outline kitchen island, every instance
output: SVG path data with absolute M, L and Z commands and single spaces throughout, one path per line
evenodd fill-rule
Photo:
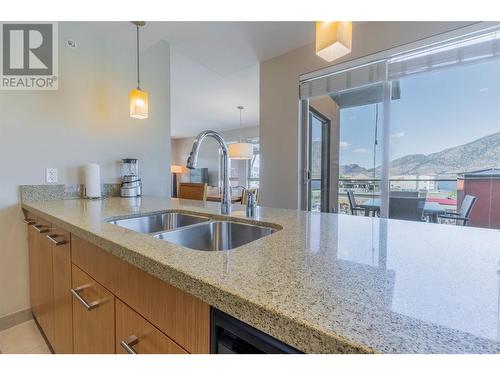
M 309 353 L 500 353 L 499 335 L 500 325 L 499 307 L 500 291 L 500 231 L 363 217 L 266 208 L 259 208 L 256 222 L 278 229 L 275 233 L 232 250 L 215 252 L 193 250 L 105 222 L 111 218 L 170 210 L 207 215 L 214 218 L 248 221 L 243 205 L 234 205 L 230 217 L 221 217 L 219 203 L 150 197 L 137 199 L 111 198 L 96 201 L 74 199 L 28 202 L 21 203 L 23 209 L 96 246 L 108 253 L 232 316 L 302 351 Z

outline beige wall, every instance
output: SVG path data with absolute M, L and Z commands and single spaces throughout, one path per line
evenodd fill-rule
M 299 92 L 298 81 L 299 75 L 331 65 L 315 55 L 314 44 L 310 44 L 283 55 L 261 63 L 260 70 L 260 136 L 262 165 L 261 166 L 261 193 L 262 205 L 283 208 L 298 208 L 299 156 L 298 152 L 299 138 L 298 112 L 299 106 Z M 335 64 L 367 55 L 471 24 L 470 22 L 365 22 L 354 26 L 353 33 L 353 52 L 342 59 L 336 60 Z
M 150 93 L 150 118 L 142 121 L 128 118 L 128 92 L 135 86 L 135 32 L 132 27 L 130 44 L 117 46 L 113 32 L 115 25 L 110 25 L 108 36 L 93 34 L 92 23 L 59 23 L 59 91 L 0 91 L 0 158 L 2 165 L 0 188 L 0 317 L 29 307 L 28 288 L 28 269 L 26 227 L 21 223 L 22 215 L 18 199 L 18 186 L 22 184 L 45 184 L 45 167 L 56 167 L 59 171 L 59 182 L 71 184 L 81 183 L 80 166 L 93 161 L 101 165 L 102 182 L 115 182 L 120 174 L 120 159 L 126 157 L 138 157 L 145 194 L 169 196 L 170 186 L 170 112 L 169 67 L 170 55 L 169 46 L 162 42 L 154 45 L 141 54 L 142 87 Z M 79 47 L 73 50 L 64 46 L 64 40 L 71 37 L 77 41 Z
M 217 183 L 219 163 L 218 156 L 218 145 L 214 139 L 207 138 L 201 146 L 197 168 L 209 168 L 209 183 L 215 186 Z M 193 144 L 195 137 L 172 139 L 172 160 L 174 164 L 185 165 Z M 221 131 L 220 133 L 226 142 L 238 141 L 240 136 L 239 128 L 234 130 Z M 248 127 L 243 128 L 241 133 L 243 139 L 247 139 L 259 137 L 259 126 Z M 239 172 L 239 176 L 242 182 L 246 180 L 246 161 L 232 161 L 233 168 L 236 162 Z M 181 181 L 188 181 L 188 174 L 181 176 Z

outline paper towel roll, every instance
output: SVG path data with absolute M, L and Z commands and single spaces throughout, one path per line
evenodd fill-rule
M 85 166 L 85 188 L 86 194 L 85 192 L 86 197 L 91 198 L 101 198 L 100 168 L 98 164 L 89 164 Z

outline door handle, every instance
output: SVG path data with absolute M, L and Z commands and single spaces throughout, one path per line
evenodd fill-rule
M 28 225 L 35 225 L 36 223 L 35 221 L 31 219 L 26 218 L 22 220 L 24 221 L 23 222 Z
M 55 246 L 58 246 L 63 245 L 68 243 L 69 242 L 65 239 L 57 240 L 58 239 L 56 238 L 61 236 L 57 234 L 48 234 L 46 237 L 52 242 L 53 242 Z
M 138 337 L 134 335 L 132 335 L 127 338 L 127 339 L 121 341 L 120 344 L 125 351 L 129 354 L 139 354 L 133 349 L 133 345 L 134 345 L 138 343 Z
M 90 287 L 91 287 L 91 284 L 87 284 L 70 290 L 71 293 L 76 300 L 84 306 L 87 311 L 90 311 L 96 308 L 100 305 L 102 301 L 98 301 L 88 302 L 78 293 L 81 292 L 81 291 Z

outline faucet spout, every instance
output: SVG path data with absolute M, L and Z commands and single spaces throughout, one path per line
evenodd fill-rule
M 215 139 L 218 144 L 220 149 L 222 152 L 222 189 L 223 191 L 221 201 L 221 213 L 227 215 L 231 212 L 229 185 L 228 156 L 228 151 L 226 143 L 220 134 L 211 130 L 205 130 L 198 135 L 193 143 L 192 149 L 186 163 L 186 167 L 190 169 L 195 169 L 198 162 L 198 158 L 200 147 L 204 139 L 208 137 Z

